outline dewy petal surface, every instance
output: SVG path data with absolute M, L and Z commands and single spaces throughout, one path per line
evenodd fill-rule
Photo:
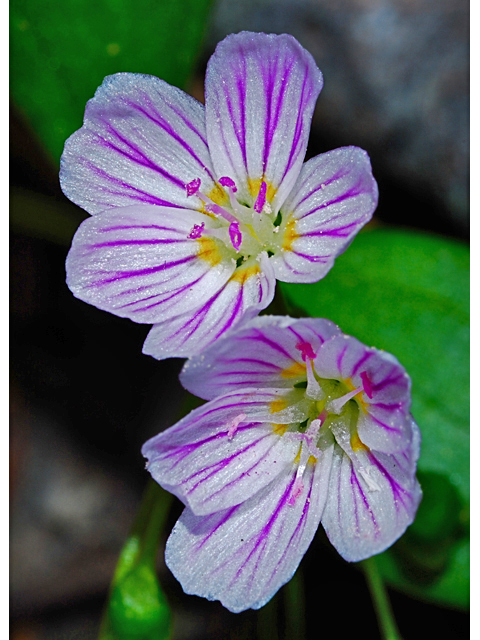
M 181 384 L 192 393 L 208 400 L 228 392 L 233 389 L 252 387 L 263 388 L 292 388 L 297 379 L 304 377 L 306 368 L 297 345 L 301 343 L 309 343 L 315 353 L 325 341 L 341 331 L 332 321 L 318 318 L 308 318 L 296 319 L 280 316 L 260 316 L 248 322 L 246 328 L 240 328 L 199 355 L 188 360 L 185 364 L 180 375 Z
M 404 452 L 388 455 L 376 452 L 361 452 L 355 455 L 345 453 L 339 445 L 335 445 L 335 450 L 328 491 L 328 498 L 322 518 L 322 524 L 331 542 L 342 556 L 349 561 L 358 561 L 383 551 L 399 538 L 413 520 L 421 498 L 421 489 L 415 477 L 415 468 L 419 453 L 420 436 L 418 428 L 412 420 L 411 427 L 413 436 L 411 444 Z
M 275 403 L 281 402 L 286 393 L 267 390 L 261 392 L 252 389 L 247 392 L 237 392 L 224 396 L 193 411 L 174 426 L 146 442 L 141 451 L 148 461 L 147 468 L 153 478 L 166 489 L 178 496 L 197 515 L 208 514 L 239 504 L 262 489 L 287 468 L 291 468 L 299 447 L 298 441 L 282 441 L 282 437 L 270 421 L 273 417 L 268 407 Z M 275 419 L 281 422 L 296 418 L 303 421 L 304 413 L 294 410 L 287 413 L 277 413 Z
M 301 172 L 313 110 L 324 80 L 312 57 L 292 36 L 243 32 L 229 36 L 219 44 L 207 67 L 205 107 L 183 92 L 150 75 L 123 73 L 108 76 L 87 105 L 82 128 L 67 140 L 61 164 L 61 188 L 71 200 L 102 220 L 84 223 L 77 234 L 67 261 L 68 283 L 76 297 L 123 317 L 154 325 L 144 345 L 144 353 L 160 358 L 193 356 L 266 308 L 273 298 L 276 277 L 293 281 L 314 281 L 322 277 L 368 215 L 368 192 L 376 203 L 376 187 L 365 152 L 353 147 L 339 150 L 310 161 Z M 309 395 L 319 399 L 320 392 L 309 367 Z M 123 225 L 106 227 L 110 216 L 131 216 Z M 243 384 L 259 383 L 250 372 L 245 372 Z M 140 219 L 150 207 L 151 220 L 143 224 Z M 325 193 L 317 193 L 320 177 Z M 322 252 L 326 236 L 329 254 Z M 153 224 L 154 208 L 159 219 Z
M 206 140 L 204 106 L 182 91 L 153 76 L 128 73 L 119 73 L 106 78 L 86 107 L 83 126 L 67 140 L 61 162 L 60 180 L 63 191 L 68 198 L 92 214 L 108 209 L 141 203 L 181 207 L 190 209 L 198 206 L 197 199 L 187 198 L 185 184 L 200 176 L 204 188 L 208 190 L 214 186 L 213 170 Z
M 206 216 L 194 211 L 144 205 L 137 205 L 103 212 L 84 221 L 75 235 L 67 260 L 67 283 L 75 296 L 100 308 L 141 323 L 151 323 L 186 312 L 209 298 L 221 289 L 231 276 L 235 268 L 235 262 L 222 252 L 222 245 L 211 239 L 191 240 L 188 235 L 193 225 L 204 220 Z
M 266 196 L 276 213 L 289 193 L 300 171 L 306 149 L 314 106 L 323 83 L 322 76 L 310 54 L 292 36 L 243 32 L 229 36 L 219 43 L 208 64 L 206 78 L 206 122 L 208 143 L 217 175 L 232 177 L 238 188 L 237 198 L 252 207 L 255 202 L 263 179 L 269 187 Z
M 149 460 L 149 471 L 161 485 L 180 496 L 187 507 L 168 540 L 166 562 L 186 592 L 218 600 L 233 612 L 263 606 L 292 575 L 321 521 L 331 542 L 347 561 L 358 561 L 383 551 L 399 538 L 414 518 L 422 493 L 415 476 L 420 444 L 420 433 L 410 414 L 410 379 L 393 355 L 365 346 L 351 336 L 346 336 L 331 322 L 316 318 L 300 319 L 266 316 L 248 320 L 186 365 L 181 377 L 184 386 L 207 399 L 227 390 L 164 433 L 148 442 L 142 451 Z
M 181 584 L 186 593 L 202 596 L 212 600 L 218 600 L 232 612 L 239 612 L 249 608 L 257 609 L 266 604 L 281 586 L 291 579 L 316 532 L 325 504 L 331 461 L 331 452 L 326 450 L 321 464 L 308 465 L 303 477 L 304 490 L 293 505 L 288 502 L 295 479 L 295 471 L 285 471 L 270 484 L 241 505 L 206 516 L 195 516 L 187 507 L 175 526 L 167 542 L 165 556 L 167 565 Z
M 206 302 L 192 311 L 156 324 L 152 328 L 144 344 L 143 353 L 159 359 L 171 357 L 188 357 L 197 354 L 220 338 L 226 332 L 231 329 L 246 316 L 250 317 L 257 314 L 269 305 L 273 298 L 275 286 L 275 279 L 272 267 L 266 254 L 262 253 L 255 264 L 243 266 L 235 271 L 226 284 Z
M 346 249 L 360 228 L 370 220 L 377 205 L 379 191 L 373 177 L 369 158 L 366 152 L 356 147 L 345 147 L 319 155 L 304 164 L 297 181 L 282 209 L 282 225 L 280 232 L 283 236 L 282 250 L 272 258 L 277 279 L 287 282 L 315 282 L 324 277 L 333 265 L 335 258 Z

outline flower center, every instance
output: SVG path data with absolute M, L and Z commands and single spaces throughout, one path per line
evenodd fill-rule
M 209 195 L 201 191 L 201 179 L 197 178 L 186 185 L 187 197 L 197 196 L 201 201 L 203 212 L 209 217 L 209 221 L 194 225 L 190 232 L 188 237 L 192 239 L 198 239 L 205 236 L 211 236 L 222 242 L 226 247 L 232 250 L 232 256 L 238 261 L 244 262 L 250 258 L 256 258 L 260 252 L 266 251 L 270 257 L 281 247 L 278 237 L 280 215 L 273 216 L 272 208 L 267 198 L 268 186 L 264 179 L 260 183 L 259 190 L 252 207 L 243 204 L 236 198 L 237 188 L 234 181 L 230 178 L 225 176 L 220 178 L 216 186 Z M 226 197 L 218 198 L 219 193 Z
M 296 389 L 305 389 L 304 398 L 307 402 L 308 419 L 301 423 L 290 425 L 283 436 L 302 442 L 295 461 L 298 465 L 296 477 L 288 501 L 292 507 L 303 491 L 303 476 L 309 462 L 315 463 L 322 454 L 322 440 L 330 440 L 329 431 L 338 443 L 349 454 L 368 449 L 360 439 L 357 428 L 360 411 L 365 411 L 365 406 L 362 394 L 372 399 L 373 391 L 372 383 L 366 371 L 360 373 L 362 385 L 355 388 L 351 381 L 321 378 L 316 373 L 314 368 L 315 354 L 309 342 L 299 342 L 295 347 L 300 351 L 302 359 L 305 363 L 305 379 L 293 384 Z M 367 473 L 367 479 L 372 490 L 376 489 Z

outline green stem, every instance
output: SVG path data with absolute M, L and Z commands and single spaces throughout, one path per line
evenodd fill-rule
M 402 640 L 401 636 L 397 627 L 396 623 L 386 589 L 378 568 L 375 557 L 371 557 L 361 562 L 361 563 L 370 592 L 383 640 Z
M 156 558 L 159 539 L 173 498 L 172 494 L 165 491 L 153 480 L 149 479 L 143 495 L 141 504 L 130 533 L 130 538 L 136 537 L 140 540 L 139 559 L 148 561 L 154 564 Z
M 257 640 L 279 640 L 278 625 L 278 594 L 268 602 L 265 606 L 258 610 L 257 615 Z
M 287 640 L 304 640 L 306 636 L 306 627 L 305 623 L 306 619 L 305 610 L 305 597 L 303 577 L 301 571 L 301 567 L 299 567 L 293 577 L 284 587 L 285 607 L 285 616 L 286 636 Z

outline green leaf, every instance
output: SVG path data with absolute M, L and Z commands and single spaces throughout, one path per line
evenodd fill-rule
M 92 97 L 106 75 L 122 71 L 151 74 L 182 88 L 191 74 L 198 53 L 212 0 L 52 0 L 18 0 L 11 6 L 10 19 L 11 66 L 11 92 L 14 101 L 23 111 L 55 161 L 59 160 L 66 138 L 81 126 L 86 102 Z
M 464 538 L 456 543 L 450 550 L 448 564 L 440 576 L 430 585 L 419 584 L 405 579 L 402 567 L 393 553 L 389 551 L 376 557 L 378 565 L 383 577 L 390 585 L 415 597 L 461 609 L 468 609 L 470 585 L 469 577 L 470 549 L 470 543 L 468 538 Z
M 87 214 L 73 204 L 67 201 L 58 201 L 52 196 L 48 196 L 26 190 L 13 187 L 10 191 L 10 227 L 13 232 L 48 241 L 64 247 L 69 247 L 73 237 L 80 224 L 85 218 Z
M 419 510 L 418 519 L 403 539 L 381 558 L 379 566 L 391 583 L 411 593 L 457 606 L 468 606 L 467 525 L 469 494 L 468 377 L 469 361 L 469 311 L 468 282 L 469 250 L 460 243 L 439 237 L 403 230 L 380 229 L 361 233 L 349 249 L 337 259 L 334 267 L 323 281 L 309 285 L 281 284 L 291 314 L 298 308 L 308 315 L 329 318 L 338 324 L 345 333 L 353 335 L 363 342 L 394 354 L 406 368 L 412 379 L 412 412 L 422 432 L 422 449 L 418 467 L 425 500 Z M 424 573 L 425 581 L 418 583 L 419 571 Z
M 468 537 L 468 508 L 462 503 L 457 489 L 451 485 L 446 477 L 433 473 L 419 471 L 418 475 L 424 494 L 415 521 L 402 537 L 389 551 L 378 557 L 378 564 L 385 578 L 393 585 L 414 595 L 447 603 L 454 606 L 466 608 L 469 602 Z

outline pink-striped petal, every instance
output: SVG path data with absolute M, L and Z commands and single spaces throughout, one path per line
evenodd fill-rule
M 241 503 L 262 489 L 293 463 L 299 448 L 299 442 L 281 437 L 285 429 L 278 429 L 279 422 L 302 422 L 307 414 L 293 405 L 287 411 L 272 413 L 270 407 L 282 404 L 288 396 L 284 391 L 266 390 L 262 392 L 252 389 L 226 395 L 195 410 L 175 425 L 146 442 L 141 451 L 147 459 L 147 469 L 159 484 L 176 495 L 197 515 L 206 515 Z
M 274 274 L 266 253 L 261 253 L 257 262 L 251 264 L 247 262 L 236 270 L 225 285 L 206 302 L 191 312 L 166 320 L 155 325 L 148 335 L 143 347 L 143 352 L 160 360 L 169 357 L 188 357 L 197 354 L 220 338 L 228 331 L 237 325 L 245 316 L 252 317 L 268 306 L 273 299 L 275 284 Z
M 420 438 L 418 429 L 412 420 L 412 441 L 403 452 L 388 455 L 373 451 L 369 452 L 361 451 L 349 455 L 336 444 L 328 491 L 328 498 L 322 518 L 322 523 L 329 539 L 341 555 L 348 561 L 359 561 L 383 551 L 399 538 L 413 520 L 421 498 L 421 489 L 415 477 L 415 468 L 419 453 L 419 444 Z
M 128 73 L 120 73 L 106 78 L 86 107 L 83 127 L 67 140 L 62 158 L 60 178 L 63 191 L 71 200 L 92 214 L 108 209 L 142 203 L 195 209 L 201 204 L 198 198 L 187 198 L 186 184 L 201 177 L 203 190 L 209 191 L 214 185 L 214 177 L 206 139 L 204 107 L 189 95 L 153 76 Z
M 238 189 L 237 198 L 253 208 L 264 180 L 268 186 L 266 196 L 276 213 L 287 197 L 299 173 L 304 158 L 314 106 L 323 83 L 322 76 L 310 54 L 291 36 L 244 32 L 229 36 L 220 42 L 207 67 L 206 82 L 206 121 L 208 142 L 217 175 L 233 178 Z
M 186 312 L 216 294 L 230 277 L 235 269 L 235 262 L 222 244 L 211 238 L 189 239 L 189 234 L 194 225 L 203 222 L 207 217 L 195 211 L 147 205 L 135 205 L 103 212 L 84 221 L 75 235 L 66 263 L 68 285 L 76 297 L 119 316 L 143 323 L 152 323 Z
M 308 318 L 296 319 L 279 316 L 259 316 L 197 356 L 193 357 L 185 363 L 180 376 L 181 384 L 192 393 L 206 399 L 214 398 L 233 389 L 240 389 L 248 387 L 267 388 L 291 388 L 298 380 L 305 379 L 306 368 L 297 344 L 309 344 L 314 353 L 318 352 L 319 346 L 341 330 L 329 320 L 317 318 Z
M 314 362 L 315 371 L 322 378 L 341 380 L 349 382 L 351 389 L 363 388 L 362 373 L 366 374 L 368 381 L 368 390 L 371 396 L 364 390 L 356 397 L 359 401 L 358 433 L 362 442 L 370 448 L 389 453 L 403 450 L 411 439 L 410 416 L 409 418 L 411 381 L 405 370 L 391 354 L 372 348 L 367 347 L 351 336 L 337 335 L 320 347 Z
M 277 279 L 287 282 L 315 282 L 324 277 L 333 265 L 335 258 L 347 248 L 360 228 L 370 220 L 377 205 L 378 189 L 372 174 L 369 158 L 366 152 L 356 147 L 344 147 L 318 156 L 306 162 L 288 199 L 282 207 L 282 223 L 279 234 L 282 239 L 282 250 L 272 258 Z
M 195 516 L 187 507 L 175 526 L 167 542 L 165 556 L 167 565 L 181 584 L 186 593 L 202 596 L 212 600 L 218 600 L 232 612 L 240 612 L 249 608 L 258 609 L 268 602 L 283 584 L 291 579 L 316 532 L 325 504 L 332 455 L 327 450 L 320 463 L 308 465 L 304 475 L 304 490 L 292 505 L 289 501 L 295 479 L 295 470 L 283 472 L 271 483 L 244 503 L 232 508 L 206 516 Z

